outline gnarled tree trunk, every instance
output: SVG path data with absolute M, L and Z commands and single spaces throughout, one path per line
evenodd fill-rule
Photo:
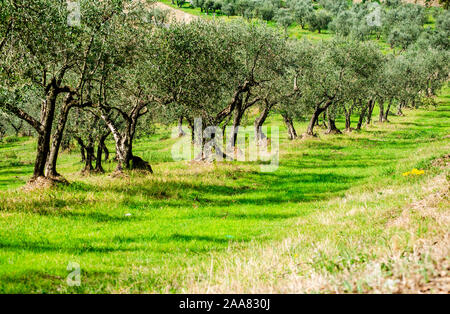
M 326 132 L 324 133 L 329 134 L 341 134 L 341 131 L 336 127 L 335 120 L 329 109 L 330 108 L 329 106 L 326 110 L 327 112 L 328 124 L 328 128 Z
M 392 98 L 391 98 L 386 109 L 384 113 L 383 119 L 385 122 L 389 122 L 388 117 L 390 110 L 393 100 Z
M 77 136 L 74 136 L 74 137 L 78 144 L 80 148 L 81 162 L 85 162 L 86 158 L 86 156 L 85 147 L 83 142 L 81 138 Z
M 402 110 L 402 109 L 404 105 L 404 101 L 401 101 L 398 106 L 398 108 L 397 115 L 400 116 L 404 116 L 404 114 Z
M 51 147 L 48 159 L 46 165 L 46 176 L 53 179 L 61 179 L 61 175 L 56 170 L 57 161 L 65 127 L 70 109 L 73 105 L 73 98 L 70 92 L 66 97 L 63 105 L 61 109 L 59 120 L 55 132 L 52 137 Z
M 316 123 L 319 118 L 320 114 L 324 113 L 327 109 L 333 102 L 334 97 L 333 97 L 331 98 L 330 98 L 325 102 L 325 100 L 318 103 L 315 107 L 314 111 L 307 128 L 306 135 L 310 136 L 314 136 L 314 127 Z M 321 105 L 324 103 L 325 103 L 322 107 Z
M 107 137 L 109 136 L 110 132 L 107 133 L 107 134 L 100 136 L 97 149 L 96 161 L 96 165 L 94 171 L 100 173 L 104 173 L 104 170 L 102 166 L 102 154 L 105 148 L 109 155 L 109 152 L 106 147 L 105 142 Z M 106 161 L 109 156 L 105 156 L 105 161 Z
M 120 172 L 126 169 L 129 170 L 145 170 L 153 173 L 151 166 L 139 157 L 133 155 L 132 151 L 134 135 L 135 135 L 138 118 L 142 115 L 141 111 L 146 105 L 141 104 L 134 107 L 128 115 L 124 117 L 125 121 L 124 131 L 120 132 L 115 122 L 110 117 L 108 113 L 108 109 L 104 107 L 101 107 L 101 116 L 104 121 L 113 135 L 115 141 L 117 164 L 116 171 Z M 124 116 L 125 112 L 121 112 Z
M 240 125 L 243 117 L 247 109 L 248 109 L 255 104 L 261 99 L 258 97 L 250 101 L 250 97 L 251 95 L 248 91 L 244 101 L 240 95 L 238 98 L 236 98 L 234 110 L 235 113 L 233 121 L 233 131 L 231 143 L 231 147 L 233 150 L 236 146 L 237 138 Z
M 356 100 L 353 100 L 353 101 L 350 107 L 348 108 L 344 106 L 345 124 L 345 129 L 348 133 L 349 132 L 352 130 L 351 127 L 351 116 L 353 112 L 354 108 L 356 105 Z
M 283 112 L 282 116 L 287 129 L 288 134 L 288 138 L 293 141 L 296 137 L 297 139 L 297 133 L 294 127 L 292 118 L 287 114 Z
M 93 171 L 94 169 L 92 163 L 95 158 L 94 151 L 94 142 L 91 136 L 89 136 L 87 143 L 85 147 L 86 155 L 85 166 L 83 170 L 84 173 L 89 173 Z
M 327 129 L 328 129 L 327 120 L 327 114 L 326 110 L 325 110 L 322 115 L 322 126 L 320 127 Z M 316 125 L 319 126 L 320 126 L 319 119 L 320 121 L 320 115 L 319 118 L 317 120 Z
M 259 116 L 255 119 L 254 125 L 255 137 L 256 143 L 259 144 L 266 139 L 266 135 L 262 132 L 262 127 L 264 123 L 268 116 L 271 107 L 266 104 L 263 109 Z
M 361 130 L 362 125 L 364 121 L 368 107 L 368 105 L 366 105 L 362 106 L 362 100 L 359 100 L 359 104 L 361 108 L 361 110 L 356 130 Z
M 235 112 L 233 122 L 232 134 L 230 134 L 231 138 L 230 145 L 233 150 L 236 146 L 237 138 L 240 125 L 244 112 L 242 99 L 236 103 L 235 110 Z
M 183 116 L 180 116 L 178 119 L 178 137 L 182 137 L 185 136 L 186 133 L 184 131 L 182 126 L 183 124 Z
M 52 89 L 46 99 L 41 109 L 41 127 L 37 130 L 38 134 L 37 153 L 34 168 L 33 176 L 32 180 L 41 177 L 45 177 L 45 168 L 47 159 L 50 152 L 50 142 L 51 138 L 52 126 L 54 119 L 56 103 L 58 92 L 54 89 Z
M 109 160 L 109 156 L 110 154 L 108 149 L 105 143 L 103 143 L 102 146 L 103 151 L 105 156 L 104 161 L 108 161 Z
M 384 118 L 384 102 L 385 101 L 381 100 L 379 102 L 379 122 L 382 123 L 385 121 Z
M 317 121 L 320 115 L 324 110 L 323 110 L 320 108 L 319 108 L 315 110 L 311 118 L 307 128 L 306 134 L 312 136 L 314 136 L 314 126 L 316 125 L 316 121 Z
M 375 100 L 371 99 L 370 99 L 368 104 L 367 111 L 367 118 L 366 123 L 368 126 L 371 122 L 372 117 L 374 108 L 375 106 Z

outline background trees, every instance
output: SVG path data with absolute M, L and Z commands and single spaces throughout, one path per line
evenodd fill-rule
M 207 14 L 219 12 L 228 16 L 237 15 L 247 19 L 256 18 L 267 21 L 277 21 L 281 27 L 286 28 L 287 15 L 291 15 L 293 19 L 302 29 L 307 28 L 313 31 L 323 31 L 329 25 L 331 30 L 338 34 L 346 36 L 350 35 L 359 40 L 369 40 L 374 34 L 378 40 L 383 37 L 387 41 L 389 37 L 392 45 L 403 49 L 413 42 L 424 29 L 424 24 L 428 22 L 428 13 L 424 6 L 400 1 L 364 1 L 356 3 L 345 0 L 323 0 L 319 1 L 309 0 L 290 0 L 285 2 L 274 0 L 192 0 L 191 5 L 200 9 Z M 434 10 L 440 14 L 447 10 Z M 372 18 L 372 23 L 367 22 Z M 412 34 L 408 35 L 410 30 Z
M 290 9 L 286 8 L 282 8 L 278 9 L 275 15 L 275 20 L 278 24 L 279 25 L 283 27 L 285 34 L 286 37 L 288 37 L 287 30 L 290 25 L 294 22 L 294 19 Z
M 310 15 L 314 13 L 314 8 L 312 2 L 313 1 L 305 0 L 293 0 L 288 3 L 290 8 L 293 13 L 294 18 L 297 23 L 303 28 L 301 29 L 305 28 L 306 23 L 309 16 Z
M 319 10 L 315 11 L 315 13 L 308 15 L 307 20 L 309 27 L 310 31 L 318 31 L 318 33 L 321 33 L 321 31 L 327 29 L 329 24 L 332 19 L 332 17 L 328 11 L 324 10 Z
M 334 115 L 341 110 L 344 104 L 351 103 L 356 99 L 360 99 L 367 94 L 372 81 L 377 75 L 378 67 L 381 62 L 382 57 L 377 47 L 369 43 L 361 43 L 345 39 L 336 39 L 331 41 L 310 45 L 309 52 L 309 61 L 304 63 L 305 69 L 302 76 L 299 81 L 299 88 L 302 94 L 301 100 L 297 105 L 301 107 L 297 110 L 297 116 L 303 112 L 307 112 L 311 114 L 310 122 L 305 133 L 310 136 L 314 135 L 314 128 L 318 120 L 320 114 L 328 110 L 327 118 L 328 122 L 329 132 L 336 132 L 334 120 Z

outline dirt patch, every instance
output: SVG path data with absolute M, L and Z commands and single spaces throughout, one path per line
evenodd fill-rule
M 128 174 L 123 171 L 117 170 L 113 172 L 109 175 L 109 177 L 119 179 L 128 179 L 130 178 L 129 174 Z
M 61 181 L 51 179 L 44 177 L 40 177 L 36 178 L 32 178 L 22 189 L 22 190 L 27 192 L 30 191 L 44 189 L 52 188 L 53 187 L 62 182 L 59 182 Z
M 432 161 L 431 166 L 432 164 L 432 167 L 444 169 L 445 168 L 450 168 L 450 154 L 447 154 L 440 158 L 438 158 Z
M 175 9 L 165 4 L 158 2 L 154 4 L 154 6 L 162 10 L 168 11 L 169 17 L 168 16 L 169 23 L 173 22 L 174 21 L 178 22 L 189 23 L 198 19 L 198 17 L 182 11 L 177 9 Z
M 316 139 L 318 138 L 317 134 L 311 135 L 312 134 L 303 133 L 303 135 L 302 133 L 300 137 L 297 138 L 304 140 L 302 139 Z

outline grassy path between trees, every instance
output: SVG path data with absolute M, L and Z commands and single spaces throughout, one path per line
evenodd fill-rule
M 169 138 L 170 131 L 160 127 L 152 137 L 137 139 L 135 153 L 150 161 L 156 174 L 147 176 L 132 172 L 126 178 L 112 178 L 108 174 L 84 177 L 80 173 L 82 166 L 77 150 L 61 154 L 59 169 L 72 184 L 47 190 L 24 191 L 20 188 L 31 175 L 35 144 L 33 140 L 25 138 L 10 138 L 0 145 L 0 293 L 15 292 L 263 292 L 388 291 L 435 291 L 448 289 L 449 236 L 448 159 L 432 162 L 450 152 L 450 97 L 448 88 L 439 100 L 440 107 L 405 112 L 405 117 L 392 116 L 389 124 L 375 124 L 360 132 L 327 136 L 322 134 L 316 139 L 287 141 L 281 121 L 276 115 L 270 118 L 267 125 L 280 125 L 280 168 L 274 173 L 259 173 L 259 163 L 241 162 L 198 164 L 171 161 L 171 145 L 177 140 Z M 68 262 L 77 262 L 81 268 L 81 287 L 69 287 L 66 282 Z M 402 175 L 414 168 L 425 170 L 423 175 Z M 295 125 L 299 131 L 306 129 L 305 122 Z M 106 163 L 106 171 L 112 171 L 115 163 Z

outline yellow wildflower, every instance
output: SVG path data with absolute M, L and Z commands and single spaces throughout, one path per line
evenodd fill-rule
M 424 174 L 424 170 L 419 170 L 414 168 L 411 172 L 412 174 L 416 175 L 420 175 Z
M 419 170 L 415 168 L 409 172 L 402 173 L 402 176 L 411 176 L 409 175 L 416 176 L 422 175 L 426 172 L 423 170 Z

